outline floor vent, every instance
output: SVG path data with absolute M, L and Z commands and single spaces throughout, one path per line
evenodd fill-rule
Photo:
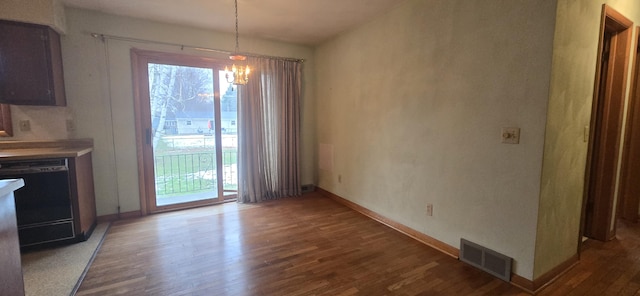
M 487 248 L 461 238 L 460 249 L 460 260 L 489 273 L 505 281 L 510 281 L 511 273 L 512 258 L 496 252 Z
M 315 191 L 315 186 L 312 184 L 305 184 L 307 185 L 302 185 L 301 188 L 302 193 L 307 193 Z

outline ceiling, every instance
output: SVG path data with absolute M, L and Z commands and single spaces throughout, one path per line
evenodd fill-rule
M 239 36 L 249 36 L 307 45 L 317 45 L 344 31 L 365 23 L 390 10 L 406 0 L 238 0 Z M 224 32 L 235 32 L 234 0 L 65 0 L 60 0 L 67 6 L 99 11 L 105 13 L 216 30 Z

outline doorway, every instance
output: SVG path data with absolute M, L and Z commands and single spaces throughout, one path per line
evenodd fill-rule
M 137 138 L 139 161 L 141 204 L 141 210 L 143 214 L 219 203 L 236 198 L 237 184 L 237 94 L 235 86 L 228 83 L 225 78 L 224 64 L 212 59 L 181 55 L 135 50 L 131 53 L 134 71 L 134 79 Z
M 583 204 L 583 236 L 607 242 L 615 237 L 616 225 L 616 215 L 615 206 L 618 166 L 622 124 L 631 38 L 631 21 L 606 5 L 603 5 L 598 58 L 591 118 L 587 162 L 585 178 L 585 196 Z
M 632 79 L 633 85 L 629 100 L 625 133 L 625 138 L 622 161 L 620 191 L 618 213 L 619 217 L 632 222 L 637 222 L 640 203 L 640 170 L 640 69 L 640 27 L 636 27 L 636 45 L 634 54 L 635 60 Z

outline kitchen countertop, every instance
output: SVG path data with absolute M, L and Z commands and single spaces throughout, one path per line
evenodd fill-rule
M 83 139 L 79 140 L 65 140 L 43 141 L 0 141 L 0 161 L 5 160 L 45 159 L 46 158 L 65 158 L 78 157 L 91 152 L 93 149 L 93 141 L 90 139 Z

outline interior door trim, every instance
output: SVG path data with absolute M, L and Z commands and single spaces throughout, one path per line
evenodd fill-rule
M 604 241 L 612 239 L 615 234 L 615 214 L 614 205 L 616 178 L 618 167 L 623 112 L 627 80 L 627 76 L 631 43 L 633 22 L 604 3 L 602 10 L 601 22 L 593 97 L 587 158 L 585 170 L 584 194 L 582 210 L 581 227 L 578 246 L 582 245 L 582 235 Z M 602 69 L 605 38 L 605 33 L 611 34 L 611 50 L 607 69 Z M 600 88 L 603 84 L 601 79 L 606 72 L 605 90 Z

